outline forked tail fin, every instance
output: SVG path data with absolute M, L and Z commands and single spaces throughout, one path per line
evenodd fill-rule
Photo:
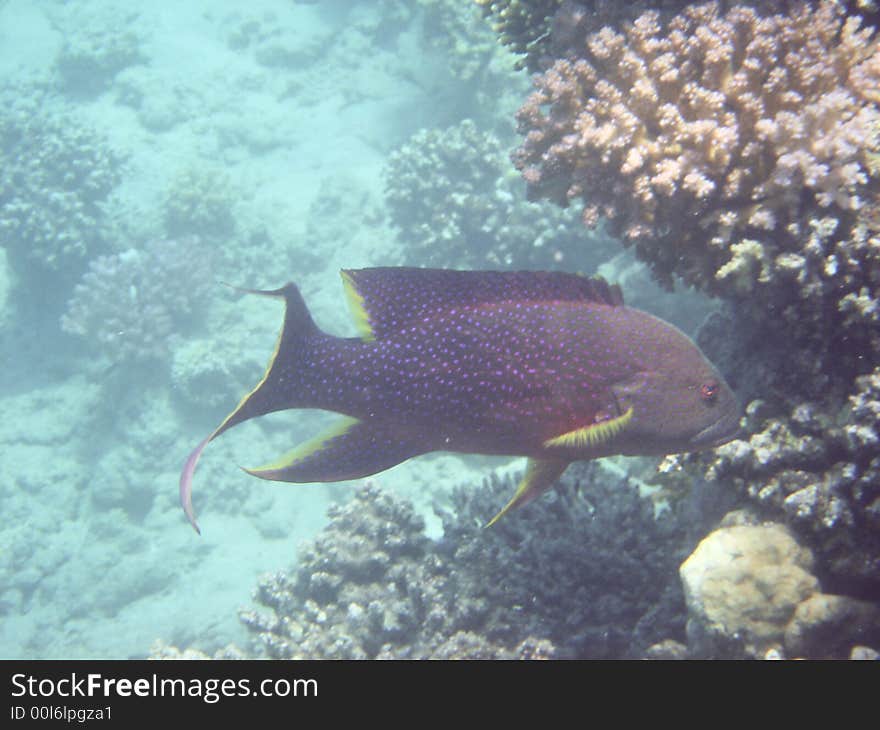
M 273 354 L 263 377 L 254 389 L 245 396 L 223 422 L 190 453 L 181 472 L 179 487 L 179 494 L 182 507 L 190 523 L 196 531 L 200 533 L 191 503 L 192 480 L 198 460 L 208 443 L 230 428 L 246 420 L 269 413 L 297 406 L 304 407 L 308 405 L 308 378 L 304 378 L 310 346 L 317 338 L 328 338 L 315 324 L 296 285 L 289 283 L 280 289 L 267 291 L 239 289 L 243 292 L 283 299 L 285 303 L 285 314 L 284 323 Z

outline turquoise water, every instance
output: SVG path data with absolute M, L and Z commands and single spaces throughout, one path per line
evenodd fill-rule
M 256 480 L 236 468 L 268 462 L 327 425 L 323 413 L 282 414 L 243 425 L 208 448 L 196 476 L 194 498 L 203 535 L 195 536 L 178 506 L 177 479 L 187 454 L 258 380 L 273 349 L 282 314 L 277 301 L 242 295 L 227 285 L 269 289 L 295 279 L 320 327 L 338 335 L 354 335 L 338 269 L 395 264 L 526 268 L 551 264 L 574 270 L 600 270 L 623 284 L 632 300 L 691 331 L 710 305 L 695 294 L 664 295 L 620 250 L 574 224 L 580 243 L 593 236 L 597 255 L 580 257 L 554 240 L 522 260 L 492 250 L 473 257 L 454 238 L 469 226 L 514 224 L 504 216 L 524 189 L 506 155 L 517 142 L 512 120 L 529 83 L 470 3 L 334 0 L 307 2 L 211 0 L 135 2 L 9 0 L 0 4 L 0 89 L 6 195 L 20 202 L 6 211 L 0 255 L 0 390 L 5 416 L 0 423 L 0 657 L 142 657 L 157 640 L 207 651 L 247 640 L 236 612 L 249 604 L 259 575 L 291 564 L 297 544 L 321 530 L 329 504 L 347 498 L 352 485 L 288 485 Z M 423 130 L 461 129 L 463 120 L 494 141 L 467 163 L 494 169 L 489 205 L 469 220 L 455 213 L 456 174 L 469 181 L 469 169 L 429 157 L 409 173 L 416 182 L 431 168 L 453 179 L 451 187 L 414 192 L 391 156 Z M 437 496 L 464 482 L 477 482 L 491 470 L 521 470 L 523 461 L 435 455 L 407 462 L 371 480 L 413 501 L 435 534 L 440 527 L 430 508 Z M 560 227 L 563 213 L 546 203 L 530 216 Z M 428 200 L 431 220 L 405 219 L 407 211 Z M 473 154 L 466 127 L 459 147 Z
M 236 611 L 247 604 L 258 573 L 286 566 L 293 558 L 296 544 L 319 530 L 329 501 L 347 496 L 343 487 L 281 485 L 254 480 L 235 467 L 264 463 L 310 435 L 324 422 L 319 415 L 280 416 L 244 426 L 208 449 L 197 476 L 195 500 L 204 534 L 194 536 L 177 505 L 177 475 L 187 452 L 257 381 L 273 347 L 281 313 L 277 303 L 238 295 L 218 282 L 269 288 L 295 277 L 321 326 L 339 334 L 353 334 L 338 275 L 339 268 L 397 263 L 401 249 L 384 212 L 382 170 L 389 153 L 422 127 L 445 127 L 474 116 L 486 125 L 499 110 L 484 102 L 513 71 L 475 14 L 462 15 L 487 45 L 471 52 L 471 72 L 450 65 L 447 41 L 427 29 L 456 20 L 405 2 L 217 2 L 13 2 L 0 3 L 0 78 L 6 119 L 26 130 L 6 154 L 23 169 L 76 197 L 83 188 L 56 180 L 51 158 L 36 170 L 20 161 L 56 138 L 66 165 L 81 154 L 113 155 L 116 181 L 106 195 L 81 195 L 95 210 L 80 228 L 64 209 L 52 221 L 74 228 L 83 252 L 59 256 L 58 266 L 45 267 L 27 257 L 34 238 L 7 231 L 0 273 L 3 379 L 0 390 L 8 415 L 1 428 L 3 525 L 0 529 L 0 657 L 144 657 L 155 639 L 211 650 L 244 637 Z M 192 316 L 182 317 L 175 307 L 190 285 L 189 272 L 166 272 L 181 279 L 131 283 L 106 297 L 106 307 L 141 312 L 119 326 L 141 329 L 108 341 L 101 321 L 87 324 L 84 333 L 65 332 L 59 324 L 78 281 L 94 258 L 148 250 L 151 240 L 201 236 L 196 268 L 209 258 L 209 286 L 191 298 Z M 480 473 L 451 456 L 406 464 L 381 476 L 380 482 L 429 505 L 430 493 Z M 170 324 L 162 325 L 140 300 L 170 288 Z M 152 328 L 158 341 L 154 356 L 136 345 Z M 34 207 L 46 203 L 32 190 Z

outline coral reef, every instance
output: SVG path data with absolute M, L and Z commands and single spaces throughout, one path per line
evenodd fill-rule
M 565 4 L 562 0 L 476 0 L 482 11 L 484 17 L 492 19 L 494 28 L 503 44 L 510 47 L 514 53 L 524 55 L 518 62 L 518 68 L 527 67 L 531 72 L 538 69 L 548 42 L 554 14 Z
M 257 652 L 278 658 L 462 658 L 614 657 L 639 656 L 659 639 L 684 633 L 684 605 L 676 568 L 696 541 L 684 525 L 698 529 L 713 517 L 667 511 L 656 517 L 653 502 L 640 496 L 636 484 L 588 464 L 575 467 L 555 495 L 540 499 L 487 531 L 483 527 L 514 488 L 509 480 L 493 478 L 480 488 L 457 488 L 448 507 L 438 511 L 443 523 L 443 536 L 435 541 L 424 535 L 423 522 L 408 503 L 369 485 L 361 488 L 347 506 L 330 508 L 331 522 L 321 535 L 301 550 L 292 570 L 269 575 L 260 582 L 255 599 L 270 611 L 245 610 L 240 617 L 256 637 Z
M 186 237 L 178 240 L 155 240 L 137 249 L 132 248 L 117 254 L 101 256 L 91 262 L 88 270 L 76 287 L 60 324 L 64 331 L 88 338 L 101 353 L 115 363 L 153 360 L 165 357 L 169 350 L 169 339 L 177 326 L 192 318 L 205 298 L 211 281 L 211 262 L 204 248 L 197 237 Z
M 345 242 L 345 257 L 350 260 L 352 249 L 367 252 L 372 257 L 395 238 L 386 221 L 386 216 L 380 192 L 373 181 L 366 183 L 351 176 L 343 174 L 322 179 L 318 185 L 315 196 L 309 206 L 306 221 L 304 237 L 288 246 L 292 270 L 299 272 L 319 271 L 329 264 L 325 252 L 340 248 L 340 243 Z M 394 258 L 396 251 L 387 255 Z
M 210 166 L 192 166 L 179 173 L 170 184 L 165 201 L 165 222 L 170 236 L 198 235 L 203 236 L 229 236 L 235 232 L 235 196 L 230 179 L 221 169 Z
M 194 648 L 181 649 L 157 639 L 151 646 L 148 659 L 155 660 L 241 660 L 249 658 L 235 645 L 229 645 L 215 652 L 211 655 Z
M 746 656 L 759 657 L 781 646 L 786 627 L 801 602 L 818 592 L 819 583 L 812 573 L 813 557 L 783 528 L 777 525 L 758 526 L 736 525 L 718 529 L 705 538 L 680 568 L 689 614 L 687 629 L 689 650 L 696 656 L 711 657 L 728 652 L 733 641 L 741 642 Z
M 55 278 L 75 276 L 84 267 L 84 261 L 107 247 L 109 228 L 102 207 L 120 180 L 121 157 L 111 150 L 99 134 L 77 123 L 74 113 L 53 115 L 46 113 L 47 99 L 32 92 L 23 97 L 13 86 L 3 89 L 3 96 L 12 99 L 0 115 L 0 240 L 7 251 L 11 267 L 21 274 L 35 272 Z
M 139 12 L 121 8 L 93 8 L 80 4 L 73 6 L 52 8 L 50 12 L 53 24 L 63 37 L 63 44 L 53 68 L 64 91 L 74 95 L 95 94 L 105 90 L 119 72 L 133 65 L 144 63 L 147 59 L 142 50 L 145 23 Z
M 735 440 L 707 454 L 693 454 L 668 458 L 663 469 L 672 480 L 697 472 L 739 491 L 767 518 L 788 522 L 817 555 L 817 573 L 824 583 L 838 592 L 858 596 L 876 596 L 880 586 L 880 464 L 877 446 L 880 441 L 880 366 L 870 374 L 857 378 L 848 403 L 837 412 L 808 400 L 796 404 L 785 414 L 763 401 L 752 401 L 747 408 L 748 439 Z
M 544 71 L 557 59 L 570 56 L 578 56 L 585 36 L 606 27 L 619 28 L 648 10 L 659 12 L 664 17 L 679 10 L 687 4 L 687 0 L 637 0 L 623 3 L 618 0 L 590 0 L 586 2 L 573 2 L 569 0 L 476 0 L 484 16 L 492 19 L 494 28 L 502 43 L 521 56 L 517 63 L 517 68 L 526 68 L 532 72 Z
M 172 396 L 190 413 L 198 413 L 213 420 L 223 417 L 240 398 L 253 387 L 255 374 L 263 371 L 266 360 L 271 354 L 271 348 L 277 336 L 277 322 L 264 314 L 266 310 L 259 307 L 266 302 L 259 297 L 242 296 L 233 301 L 224 288 L 218 288 L 220 302 L 211 308 L 209 320 L 203 328 L 213 334 L 209 337 L 188 336 L 184 341 L 175 343 L 171 357 L 171 376 Z
M 846 18 L 834 2 L 822 2 L 815 10 L 763 16 L 753 8 L 737 6 L 722 15 L 716 2 L 687 8 L 664 27 L 655 11 L 644 12 L 621 33 L 608 28 L 589 35 L 578 59 L 561 59 L 535 80 L 536 90 L 517 114 L 525 141 L 513 157 L 527 182 L 530 198 L 550 198 L 563 206 L 582 198 L 584 223 L 594 226 L 601 214 L 665 278 L 673 272 L 706 291 L 731 295 L 774 285 L 804 268 L 803 248 L 810 218 L 851 216 L 865 198 L 869 156 L 880 151 L 876 90 L 880 84 L 878 43 L 856 17 Z M 772 269 L 756 271 L 765 260 Z
M 484 268 L 558 268 L 564 260 L 566 267 L 591 271 L 606 257 L 612 243 L 602 235 L 579 234 L 572 224 L 573 217 L 549 205 L 524 205 L 521 201 L 521 184 L 514 176 L 499 140 L 494 134 L 480 131 L 470 119 L 444 130 L 420 130 L 404 145 L 389 156 L 384 172 L 386 201 L 393 225 L 399 230 L 404 250 L 404 263 L 425 265 Z
M 442 550 L 454 558 L 462 584 L 472 593 L 483 594 L 491 610 L 488 626 L 500 636 L 515 636 L 522 632 L 546 637 L 556 645 L 559 656 L 607 658 L 639 655 L 658 639 L 683 633 L 682 596 L 676 568 L 696 541 L 689 532 L 718 518 L 708 504 L 702 514 L 688 512 L 688 504 L 656 514 L 654 502 L 641 496 L 636 482 L 605 470 L 594 463 L 572 464 L 555 493 L 525 507 L 512 519 L 499 521 L 489 532 L 482 528 L 509 495 L 513 484 L 506 480 L 491 479 L 480 489 L 457 489 L 452 496 L 452 509 L 444 514 Z
M 880 258 L 880 184 L 877 177 L 880 154 L 880 46 L 872 24 L 839 3 L 824 1 L 789 6 L 784 3 L 708 3 L 684 8 L 678 16 L 647 11 L 630 23 L 598 30 L 580 28 L 581 44 L 558 42 L 558 59 L 535 79 L 536 90 L 517 115 L 525 140 L 513 156 L 533 197 L 550 199 L 564 206 L 581 199 L 588 226 L 603 217 L 665 284 L 676 274 L 703 292 L 721 296 L 729 306 L 711 317 L 698 336 L 699 343 L 749 405 L 748 438 L 730 443 L 712 453 L 669 458 L 662 468 L 668 481 L 712 480 L 749 499 L 766 518 L 786 523 L 815 552 L 817 577 L 833 591 L 857 597 L 875 597 L 880 581 L 880 543 L 877 538 L 877 364 L 880 359 Z
M 424 523 L 408 504 L 369 486 L 358 491 L 349 506 L 330 508 L 331 523 L 313 543 L 301 551 L 297 565 L 290 573 L 280 572 L 263 578 L 257 590 L 255 600 L 272 610 L 270 614 L 244 610 L 240 618 L 256 635 L 260 649 L 272 658 L 414 658 L 451 655 L 450 641 L 461 651 L 456 657 L 512 658 L 513 654 L 500 645 L 489 645 L 483 638 L 460 635 L 481 626 L 488 608 L 480 596 L 459 595 L 452 567 L 432 550 L 431 541 L 423 534 Z
M 863 643 L 880 647 L 880 608 L 877 604 L 841 596 L 815 593 L 798 605 L 785 630 L 784 642 L 788 655 L 833 659 L 854 655 Z
M 822 593 L 814 569 L 814 559 L 809 549 L 800 544 L 789 530 L 779 524 L 763 523 L 750 511 L 738 510 L 725 516 L 719 527 L 702 541 L 680 568 L 689 614 L 687 627 L 689 655 L 702 658 L 782 658 L 786 657 L 842 659 L 851 656 L 866 644 L 877 645 L 880 641 L 880 605 L 846 596 Z
M 481 23 L 477 9 L 469 3 L 451 2 L 447 0 L 417 0 L 422 12 L 422 32 L 425 44 L 432 48 L 448 61 L 450 73 L 461 83 L 468 83 L 485 74 L 496 48 L 495 40 L 490 30 Z
M 122 70 L 114 77 L 113 92 L 117 103 L 132 108 L 143 128 L 153 133 L 167 132 L 182 124 L 204 117 L 206 107 L 211 104 L 210 92 L 187 76 L 171 78 L 151 66 L 137 65 Z

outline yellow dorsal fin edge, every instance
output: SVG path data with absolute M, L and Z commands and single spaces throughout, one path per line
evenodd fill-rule
M 349 272 L 344 270 L 340 272 L 346 297 L 356 325 L 361 337 L 366 341 L 371 341 L 376 338 L 369 320 L 369 316 L 365 305 L 364 298 L 360 293 L 352 276 Z

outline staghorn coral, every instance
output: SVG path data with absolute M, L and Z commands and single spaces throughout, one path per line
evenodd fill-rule
M 66 312 L 60 320 L 63 331 L 89 338 L 102 354 L 115 362 L 145 361 L 165 357 L 169 348 L 169 339 L 177 325 L 192 317 L 205 297 L 211 280 L 210 263 L 197 237 L 188 237 L 177 240 L 154 240 L 140 249 L 129 249 L 121 253 L 99 257 L 90 263 L 89 269 L 75 288 Z
M 608 250 L 611 242 L 601 236 L 585 237 L 573 231 L 572 216 L 546 204 L 523 206 L 520 202 L 520 182 L 514 178 L 497 136 L 479 130 L 472 120 L 464 121 L 445 130 L 421 130 L 390 156 L 384 172 L 386 201 L 393 225 L 401 232 L 405 263 L 481 268 L 502 267 L 555 268 L 571 250 L 581 257 L 566 264 L 592 271 Z M 592 247 L 584 246 L 588 239 Z
M 766 260 L 784 271 L 795 267 L 809 219 L 824 215 L 847 219 L 862 205 L 868 181 L 868 157 L 878 151 L 878 109 L 874 97 L 880 82 L 880 52 L 870 30 L 861 28 L 859 17 L 845 17 L 837 4 L 823 1 L 816 6 L 800 5 L 789 13 L 763 16 L 752 7 L 736 6 L 723 15 L 717 2 L 690 7 L 663 26 L 656 11 L 645 12 L 622 32 L 606 28 L 589 35 L 578 59 L 561 59 L 535 80 L 536 89 L 518 113 L 519 128 L 526 138 L 513 157 L 527 182 L 530 198 L 547 198 L 563 205 L 582 198 L 584 223 L 594 225 L 601 214 L 667 282 L 673 272 L 709 292 L 734 295 L 776 282 L 759 264 Z M 741 244 L 750 240 L 760 241 L 761 255 Z
M 105 140 L 89 129 L 76 123 L 70 114 L 55 116 L 45 114 L 47 100 L 29 88 L 23 97 L 24 90 L 6 86 L 1 94 L 10 101 L 0 116 L 0 242 L 6 248 L 10 265 L 20 273 L 32 272 L 57 279 L 74 275 L 80 271 L 86 259 L 108 246 L 109 228 L 102 206 L 120 180 L 121 158 L 109 148 Z

